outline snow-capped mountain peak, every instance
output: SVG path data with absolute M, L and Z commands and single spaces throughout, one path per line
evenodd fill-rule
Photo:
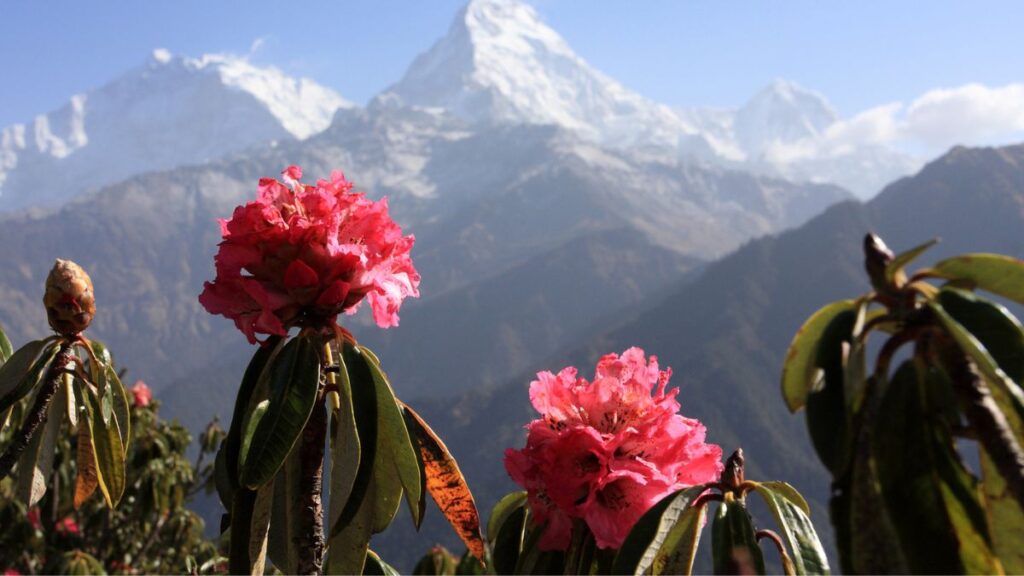
M 752 159 L 758 157 L 770 146 L 781 143 L 790 143 L 819 136 L 840 117 L 821 94 L 801 87 L 793 82 L 777 79 L 759 92 L 737 111 L 734 125 L 737 142 Z
M 155 49 L 146 70 L 150 73 L 158 73 L 163 68 L 177 68 L 187 73 L 216 75 L 226 88 L 249 94 L 263 104 L 279 121 L 284 129 L 297 139 L 304 139 L 325 129 L 338 109 L 352 107 L 352 103 L 346 100 L 332 90 L 326 88 L 307 78 L 293 78 L 274 67 L 261 67 L 253 64 L 246 58 L 228 54 L 208 54 L 195 58 L 174 55 L 165 49 Z
M 51 113 L 39 115 L 29 123 L 10 126 L 0 131 L 0 210 L 57 205 L 86 190 L 144 172 L 204 162 L 253 146 L 290 138 L 304 139 L 328 127 L 336 111 L 352 105 L 333 91 L 307 79 L 293 79 L 276 68 L 256 66 L 243 57 L 215 53 L 194 58 L 175 55 L 164 49 L 156 49 L 144 63 L 99 88 L 72 97 L 67 105 Z
M 678 146 L 682 143 L 708 149 L 708 142 L 686 142 L 696 135 L 696 129 L 666 106 L 650 101 L 593 68 L 575 53 L 560 35 L 544 23 L 532 7 L 517 0 L 472 0 L 459 12 L 446 35 L 413 62 L 402 79 L 385 94 L 399 97 L 404 103 L 424 107 L 442 107 L 473 123 L 504 123 L 554 124 L 573 131 L 588 140 L 621 146 L 638 144 Z

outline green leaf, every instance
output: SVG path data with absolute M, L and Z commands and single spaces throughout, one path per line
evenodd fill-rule
M 856 309 L 842 311 L 836 314 L 821 333 L 817 349 L 810 365 L 821 377 L 820 384 L 810 391 L 806 398 L 806 421 L 813 445 L 820 459 L 835 477 L 841 475 L 849 464 L 852 446 L 849 429 L 851 416 L 848 411 L 847 390 L 855 385 L 846 381 L 848 371 L 853 373 L 857 370 L 847 370 L 844 351 L 849 349 L 858 316 Z M 849 358 L 849 362 L 863 363 L 862 351 L 857 357 Z
M 234 574 L 262 575 L 264 571 L 265 559 L 271 515 L 271 509 L 274 489 L 272 483 L 268 483 L 256 491 L 241 487 L 236 491 L 231 512 L 229 563 L 229 573 Z
M 930 392 L 936 387 L 928 380 L 939 375 L 912 361 L 906 361 L 896 372 L 883 397 L 877 418 L 873 449 L 877 466 L 879 486 L 911 572 L 918 573 L 994 573 L 998 571 L 989 547 L 986 520 L 980 504 L 975 480 L 960 462 L 951 436 L 931 406 Z
M 419 503 L 421 499 L 423 479 L 420 472 L 420 463 L 418 453 L 414 447 L 401 410 L 386 376 L 377 362 L 374 355 L 364 347 L 358 347 L 371 375 L 376 392 L 378 408 L 378 440 L 382 441 L 380 457 L 388 460 L 403 491 L 415 525 L 419 527 L 422 520 Z M 387 523 L 380 527 L 382 531 L 391 522 L 389 517 Z
M 866 387 L 866 401 L 856 429 L 855 449 L 851 466 L 846 476 L 834 481 L 830 503 L 830 516 L 835 529 L 837 543 L 843 573 L 908 573 L 907 563 L 900 545 L 897 533 L 878 487 L 876 465 L 872 455 L 873 438 L 877 431 L 874 424 L 882 394 L 888 383 L 881 377 L 871 376 Z
M 334 529 L 338 531 L 329 537 L 325 572 L 332 574 L 362 574 L 364 569 L 370 538 L 374 532 L 375 496 L 375 483 L 371 477 L 368 485 L 358 492 L 358 498 L 350 498 L 346 505 L 346 511 L 350 506 L 355 508 L 350 515 L 343 513 L 341 518 L 346 521 L 336 523 Z
M 886 280 L 891 284 L 893 284 L 898 275 L 903 272 L 904 267 L 914 260 L 931 247 L 938 243 L 938 239 L 933 239 L 925 243 L 895 256 L 893 260 L 886 265 L 885 272 Z
M 486 534 L 488 543 L 493 543 L 500 529 L 512 514 L 517 510 L 525 506 L 527 502 L 527 493 L 524 491 L 516 491 L 508 494 L 501 498 L 493 507 L 487 523 L 487 532 Z
M 782 532 L 782 536 L 787 546 L 797 574 L 828 574 L 830 569 L 826 555 L 814 528 L 808 516 L 807 503 L 796 491 L 793 487 L 783 482 L 772 482 L 770 483 L 755 483 L 755 490 L 766 502 Z
M 993 463 L 985 450 L 981 449 L 980 458 L 983 496 L 985 500 L 985 509 L 994 552 L 999 559 L 1006 574 L 1024 574 L 1024 549 L 1021 545 L 1024 540 L 1024 511 L 1008 489 L 1006 482 Z
M 1005 386 L 991 386 L 994 398 L 1008 419 L 1017 437 L 1024 438 L 1024 395 L 1021 391 L 1021 385 L 1024 381 L 1024 327 L 1006 308 L 967 291 L 947 287 L 939 292 L 938 301 L 947 314 L 980 342 L 997 366 L 1012 382 L 1004 382 Z
M 682 489 L 667 496 L 650 508 L 633 526 L 619 550 L 613 563 L 613 574 L 641 574 L 649 572 L 655 558 L 673 527 L 699 495 L 706 489 L 705 484 Z
M 111 389 L 110 399 L 113 413 L 117 420 L 122 446 L 123 453 L 127 454 L 130 440 L 131 420 L 130 413 L 131 403 L 126 389 L 112 366 L 108 364 L 105 369 L 107 374 L 107 382 Z
M 102 409 L 99 398 L 89 390 L 84 390 L 85 402 L 88 408 L 86 413 L 94 452 L 98 485 L 110 509 L 115 508 L 124 492 L 126 484 L 126 468 L 124 447 L 116 417 L 104 422 L 101 413 Z
M 44 374 L 59 349 L 59 344 L 52 339 L 31 341 L 19 349 L 0 367 L 0 415 L 23 398 L 35 387 Z
M 320 359 L 318 350 L 311 338 L 300 336 L 288 342 L 272 360 L 266 369 L 269 373 L 270 403 L 266 413 L 257 426 L 252 439 L 252 446 L 244 463 L 241 467 L 241 483 L 251 490 L 270 481 L 282 464 L 301 434 L 317 399 L 320 380 Z
M 844 300 L 829 304 L 815 312 L 799 329 L 792 341 L 785 357 L 782 373 L 782 392 L 787 405 L 792 413 L 804 407 L 808 395 L 817 381 L 817 369 L 814 364 L 819 343 L 826 329 L 835 317 L 844 312 L 854 310 L 857 304 L 855 300 Z
M 377 395 L 368 366 L 357 350 L 347 344 L 342 347 L 342 363 L 347 373 L 360 449 L 359 465 L 352 486 L 350 495 L 338 517 L 331 529 L 332 536 L 337 534 L 362 510 L 364 501 L 374 478 L 374 471 L 378 446 L 378 420 Z
M 528 516 L 526 506 L 519 506 L 511 509 L 504 522 L 498 524 L 491 548 L 492 566 L 496 574 L 514 574 L 523 548 L 526 531 Z
M 105 344 L 98 340 L 90 340 L 89 343 L 93 353 L 101 363 L 108 366 L 112 365 L 112 356 Z
M 702 506 L 696 507 L 688 507 L 672 527 L 666 536 L 662 545 L 656 555 L 650 570 L 652 574 L 692 574 L 701 532 L 706 518 L 707 506 Z
M 46 421 L 38 427 L 18 461 L 17 498 L 30 507 L 36 505 L 45 495 L 53 468 L 54 452 L 66 408 L 66 393 L 59 387 L 47 409 Z
M 332 527 L 337 523 L 342 511 L 352 495 L 360 464 L 361 450 L 359 432 L 353 405 L 351 385 L 343 359 L 339 353 L 337 360 L 340 368 L 338 382 L 339 408 L 332 411 L 330 426 L 330 477 L 328 526 Z
M 255 576 L 263 576 L 269 540 L 269 532 L 272 515 L 272 506 L 274 491 L 273 480 L 271 482 L 262 486 L 257 490 L 252 512 L 249 542 L 249 559 L 251 564 L 250 573 Z
M 360 477 L 365 461 L 368 473 L 372 474 L 374 486 L 374 533 L 382 532 L 389 526 L 400 506 L 403 492 L 403 482 L 396 469 L 394 446 L 401 442 L 401 434 L 408 440 L 408 433 L 393 395 L 383 376 L 371 357 L 360 349 L 345 345 L 343 349 L 343 358 L 348 371 L 353 393 L 354 408 L 358 418 L 363 411 L 375 413 L 376 421 L 373 428 L 375 441 L 374 451 L 366 451 L 367 443 L 361 438 L 362 455 L 373 456 L 373 460 L 360 461 L 360 471 L 357 475 L 353 492 L 360 486 Z M 408 461 L 408 454 L 403 458 L 405 467 L 412 463 L 416 470 L 415 486 L 419 488 L 419 468 L 413 451 L 412 461 Z M 397 413 L 400 430 L 396 429 L 393 413 Z M 416 501 L 411 501 L 412 509 L 419 510 Z M 363 423 L 356 421 L 362 435 Z M 373 408 L 364 408 L 362 404 L 372 404 Z M 341 516 L 346 517 L 344 509 Z
M 400 573 L 391 566 L 385 562 L 372 550 L 368 550 L 366 557 L 366 561 L 363 574 L 367 576 L 400 576 Z
M 298 574 L 299 551 L 295 543 L 295 537 L 302 537 L 302 525 L 299 512 L 302 507 L 301 497 L 303 482 L 309 480 L 303 478 L 299 450 L 293 450 L 289 455 L 273 480 L 273 498 L 272 511 L 268 536 L 268 554 L 275 567 L 285 574 Z
M 746 573 L 739 570 L 752 570 L 757 574 L 765 574 L 765 568 L 762 553 L 758 545 L 751 519 L 745 507 L 740 501 L 731 499 L 727 493 L 726 500 L 719 505 L 711 526 L 712 536 L 712 546 L 713 568 L 715 574 L 727 574 Z
M 269 408 L 270 400 L 261 400 L 251 411 L 246 420 L 239 455 L 239 466 L 243 467 L 246 461 L 252 442 L 253 437 L 259 425 Z
M 1024 428 L 1024 392 L 1018 384 L 1010 379 L 979 339 L 962 324 L 952 317 L 938 299 L 927 303 L 942 324 L 964 352 L 974 361 L 991 390 L 994 399 L 1007 419 L 1013 430 L 1019 434 Z M 996 305 L 979 300 L 969 301 L 962 292 L 944 289 L 941 298 L 960 310 L 960 315 L 973 325 L 989 340 L 1000 340 L 996 344 L 1002 353 L 1007 350 L 1011 356 L 1017 345 L 1013 340 L 1015 328 L 999 324 L 1000 313 Z M 968 318 L 964 310 L 983 315 L 978 318 Z M 1014 364 L 1009 360 L 1005 360 L 1008 366 Z M 1008 321 L 1007 316 L 1000 316 L 1004 321 Z M 1011 368 L 1017 370 L 1015 365 Z
M 218 451 L 215 463 L 215 477 L 218 494 L 223 505 L 229 511 L 232 507 L 233 493 L 240 486 L 238 465 L 243 435 L 243 424 L 249 411 L 252 397 L 258 386 L 269 359 L 281 349 L 284 340 L 277 336 L 271 336 L 254 354 L 244 373 L 236 399 L 228 432 Z
M 13 354 L 13 348 L 2 326 L 0 326 L 0 365 L 7 361 Z
M 412 408 L 403 405 L 403 412 L 408 429 L 416 441 L 426 483 L 426 488 L 452 527 L 469 550 L 481 562 L 485 562 L 485 546 L 480 529 L 480 519 L 473 495 L 457 463 L 441 439 Z
M 344 481 L 351 484 L 350 492 L 339 513 L 332 503 L 332 522 L 330 531 L 327 560 L 327 572 L 334 574 L 358 574 L 362 572 L 371 536 L 374 532 L 377 497 L 375 466 L 378 447 L 377 430 L 378 425 L 377 396 L 367 364 L 352 346 L 346 344 L 342 349 L 340 364 L 344 370 L 343 384 L 348 381 L 356 430 L 358 434 L 359 462 L 354 479 Z M 350 467 L 345 474 L 352 474 Z M 342 396 L 342 408 L 346 404 Z
M 1024 304 L 1024 261 L 1003 255 L 978 253 L 959 256 L 941 261 L 925 272 L 948 280 L 965 282 L 987 291 Z

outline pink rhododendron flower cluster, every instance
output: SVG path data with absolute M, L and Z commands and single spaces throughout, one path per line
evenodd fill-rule
M 133 407 L 148 407 L 152 399 L 152 394 L 151 390 L 145 382 L 141 380 L 137 380 L 130 390 L 133 397 Z
M 665 390 L 672 371 L 660 371 L 655 357 L 646 360 L 643 349 L 631 348 L 621 355 L 609 354 L 599 360 L 593 382 L 578 377 L 576 368 L 569 367 L 556 374 L 542 371 L 530 386 L 530 400 L 542 417 L 529 423 L 526 448 L 506 450 L 505 466 L 512 479 L 528 492 L 529 505 L 538 525 L 547 524 L 539 546 L 546 550 L 563 550 L 569 546 L 574 517 L 584 519 L 600 548 L 619 548 L 635 522 L 660 499 L 681 488 L 718 480 L 722 469 L 720 446 L 705 443 L 705 427 L 698 421 L 677 414 L 680 406 L 675 397 L 679 389 Z
M 290 326 L 332 327 L 339 312 L 353 313 L 364 298 L 368 298 L 376 323 L 383 328 L 398 325 L 398 311 L 404 298 L 417 295 L 420 278 L 409 256 L 415 237 L 402 235 L 401 228 L 390 218 L 386 199 L 371 201 L 362 193 L 351 193 L 352 186 L 339 171 L 313 185 L 301 184 L 302 169 L 293 165 L 282 172 L 284 183 L 270 178 L 260 179 L 257 200 L 236 208 L 230 219 L 220 221 L 223 239 L 215 259 L 217 278 L 205 284 L 199 301 L 211 313 L 230 317 L 253 344 L 258 341 L 256 334 L 285 335 Z

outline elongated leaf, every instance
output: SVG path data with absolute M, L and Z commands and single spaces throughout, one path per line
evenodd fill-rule
M 1024 549 L 1021 545 L 1024 540 L 1024 510 L 1008 490 L 1005 479 L 1001 475 L 983 448 L 981 454 L 981 465 L 982 489 L 986 504 L 985 509 L 994 551 L 998 557 L 1006 574 L 1024 574 Z
M 239 466 L 243 468 L 246 461 L 252 444 L 252 440 L 260 423 L 266 414 L 270 404 L 270 400 L 261 400 L 251 411 L 247 418 L 242 436 L 242 440 L 239 455 Z
M 959 462 L 951 437 L 929 406 L 928 396 L 934 387 L 929 385 L 927 372 L 912 361 L 907 361 L 897 371 L 883 398 L 877 420 L 877 428 L 873 449 L 877 463 L 879 485 L 911 571 L 917 573 L 994 573 L 998 571 L 989 547 L 986 520 L 980 504 L 974 479 Z
M 351 492 L 341 512 L 331 528 L 331 534 L 336 535 L 352 520 L 361 509 L 370 485 L 373 483 L 376 458 L 378 447 L 378 433 L 377 396 L 367 364 L 353 347 L 346 345 L 342 347 L 342 360 L 347 372 L 360 448 L 359 466 L 355 477 L 352 481 Z
M 13 348 L 2 326 L 0 326 L 0 365 L 6 362 L 13 354 Z
M 692 574 L 697 550 L 708 507 L 704 506 L 691 507 L 686 509 L 667 534 L 662 545 L 658 551 L 650 568 L 650 573 L 657 575 L 664 574 Z
M 993 397 L 999 405 L 1014 431 L 1024 430 L 1024 392 L 1018 384 L 1009 378 L 978 338 L 951 316 L 936 299 L 927 303 L 959 346 L 975 363 L 991 389 Z M 980 312 L 988 307 L 983 303 L 975 302 L 975 306 L 966 307 L 969 310 Z M 962 298 L 962 295 L 949 291 L 943 296 L 946 301 Z M 1013 347 L 1013 342 L 1000 342 L 1001 347 Z M 996 324 L 990 322 L 985 328 L 990 331 Z M 997 334 L 1003 333 L 1000 329 Z
M 98 474 L 96 466 L 96 458 L 92 438 L 92 430 L 89 424 L 87 401 L 84 395 L 90 393 L 83 389 L 84 384 L 73 382 L 73 390 L 77 404 L 86 408 L 85 415 L 79 419 L 77 437 L 78 435 L 76 463 L 77 473 L 73 501 L 74 509 L 79 509 L 82 505 L 95 491 L 98 486 Z
M 113 412 L 116 417 L 122 445 L 122 451 L 127 455 L 129 446 L 131 421 L 130 414 L 131 403 L 126 389 L 112 366 L 108 364 L 105 369 L 107 373 L 107 382 L 111 389 L 111 403 Z
M 415 438 L 426 477 L 426 488 L 448 521 L 470 551 L 481 563 L 485 562 L 485 547 L 480 528 L 480 518 L 473 496 L 457 463 L 443 442 L 417 413 L 408 406 L 404 406 L 404 414 L 408 428 Z
M 927 271 L 935 276 L 951 280 L 966 281 L 982 289 L 1024 304 L 1024 261 L 1010 257 L 993 254 L 978 253 L 964 255 L 943 260 Z
M 59 346 L 55 341 L 47 339 L 33 341 L 18 349 L 0 368 L 0 414 L 4 412 L 31 392 L 45 373 L 57 351 Z
M 650 509 L 636 522 L 624 541 L 617 554 L 612 567 L 613 574 L 641 574 L 648 573 L 658 553 L 672 529 L 697 497 L 707 489 L 704 484 L 680 490 L 663 498 Z
M 877 431 L 874 425 L 882 395 L 888 384 L 881 376 L 871 376 L 866 387 L 867 392 L 860 423 L 855 430 L 856 438 L 853 459 L 848 475 L 836 481 L 833 486 L 833 495 L 830 501 L 830 516 L 835 529 L 843 572 L 848 574 L 909 573 L 905 557 L 899 543 L 898 535 L 878 486 L 876 464 L 872 455 L 872 448 Z
M 98 486 L 108 505 L 112 509 L 116 507 L 124 491 L 126 484 L 126 470 L 125 455 L 118 424 L 116 417 L 111 418 L 109 422 L 104 422 L 101 413 L 100 399 L 90 392 L 85 391 L 85 399 L 89 408 L 87 412 L 87 423 L 90 429 L 96 467 Z
M 216 462 L 216 487 L 222 503 L 228 511 L 232 509 L 233 492 L 240 486 L 238 464 L 242 441 L 243 423 L 250 408 L 250 401 L 270 358 L 280 350 L 283 340 L 277 336 L 271 336 L 265 344 L 257 349 L 245 371 L 238 391 L 228 432 L 218 451 Z
M 302 504 L 300 500 L 303 482 L 300 456 L 298 450 L 293 450 L 275 477 L 273 483 L 273 501 L 268 540 L 268 549 L 269 556 L 275 567 L 285 574 L 298 574 L 299 551 L 294 539 L 301 536 L 300 530 L 302 529 L 299 514 Z
M 361 350 L 345 344 L 343 353 L 344 361 L 348 371 L 353 393 L 354 408 L 357 417 L 365 410 L 376 414 L 374 429 L 375 446 L 372 452 L 366 451 L 367 443 L 361 438 L 362 456 L 373 456 L 373 460 L 361 460 L 353 491 L 361 485 L 359 476 L 363 471 L 364 461 L 373 479 L 374 489 L 374 533 L 382 532 L 389 526 L 401 504 L 403 485 L 395 467 L 393 445 L 399 441 L 398 431 L 394 427 L 393 413 L 398 411 L 397 404 L 372 358 Z M 404 422 L 398 412 L 401 434 L 408 438 Z M 418 466 L 413 452 L 413 463 L 417 475 L 416 486 L 419 487 Z M 362 437 L 364 427 L 363 422 L 356 422 Z M 364 403 L 372 403 L 373 408 L 363 408 Z M 417 502 L 413 501 L 413 507 L 418 510 Z M 342 518 L 346 515 L 343 509 Z
M 384 440 L 382 456 L 389 460 L 404 492 L 414 524 L 418 527 L 422 521 L 420 505 L 423 480 L 421 476 L 419 460 L 397 400 L 385 374 L 375 359 L 376 357 L 364 347 L 360 347 L 371 373 L 378 400 L 378 438 Z M 477 517 L 477 533 L 479 533 L 479 523 Z
M 331 468 L 330 477 L 328 527 L 332 527 L 337 523 L 342 511 L 352 495 L 360 464 L 361 446 L 353 404 L 351 386 L 343 359 L 339 353 L 339 377 L 336 383 L 338 390 L 338 408 L 331 413 L 330 434 L 330 456 Z
M 514 574 L 523 548 L 526 534 L 528 515 L 526 506 L 520 506 L 511 509 L 504 522 L 498 524 L 491 550 L 491 556 L 493 567 L 497 574 Z
M 741 502 L 732 499 L 727 495 L 726 500 L 719 505 L 711 526 L 712 536 L 712 551 L 714 571 L 717 574 L 728 574 L 743 573 L 739 570 L 752 570 L 757 574 L 765 574 L 765 568 L 762 553 L 758 545 L 750 516 Z
M 806 501 L 788 484 L 779 482 L 775 483 L 755 483 L 755 490 L 766 502 L 781 530 L 783 539 L 787 546 L 795 569 L 797 575 L 811 574 L 828 574 L 830 570 L 827 558 L 819 539 L 806 511 Z
M 801 327 L 793 338 L 785 357 L 782 373 L 782 393 L 790 412 L 795 412 L 804 406 L 808 394 L 814 386 L 817 379 L 816 369 L 814 365 L 819 342 L 825 330 L 835 317 L 844 312 L 855 310 L 856 300 L 844 300 L 829 304 L 815 312 Z
M 78 424 L 78 407 L 74 389 L 74 376 L 68 372 L 62 378 L 62 382 L 57 393 L 65 395 L 66 408 L 66 412 L 70 426 L 75 429 Z
M 263 575 L 273 492 L 273 483 L 261 487 L 258 491 L 251 490 L 241 487 L 236 491 L 231 512 L 229 570 L 232 574 Z
M 334 525 L 339 530 L 328 539 L 327 574 L 361 574 L 364 568 L 370 539 L 374 532 L 375 494 L 375 484 L 372 477 L 369 484 L 359 492 L 359 500 L 351 499 L 346 503 L 346 507 L 355 506 L 355 511 L 345 520 Z
M 257 492 L 240 487 L 235 491 L 230 514 L 231 518 L 229 544 L 229 573 L 234 574 L 252 574 L 252 565 L 250 558 L 250 545 L 252 526 L 253 509 L 255 505 Z
M 897 255 L 886 265 L 885 272 L 885 276 L 888 281 L 892 283 L 902 274 L 906 265 L 914 260 L 927 250 L 938 242 L 938 239 L 933 239 L 925 243 Z
M 516 491 L 508 494 L 501 498 L 495 505 L 492 510 L 488 520 L 486 534 L 488 543 L 493 543 L 501 527 L 508 519 L 514 511 L 526 505 L 527 501 L 527 493 L 524 491 Z
M 263 576 L 269 540 L 269 532 L 272 515 L 272 504 L 274 492 L 273 480 L 271 482 L 260 487 L 257 491 L 253 506 L 249 539 L 249 560 L 251 564 L 250 574 L 254 576 Z
M 400 576 L 399 572 L 380 558 L 374 551 L 368 550 L 366 557 L 366 561 L 363 573 L 366 576 Z
M 18 474 L 17 497 L 30 507 L 39 502 L 45 494 L 53 467 L 54 450 L 66 409 L 66 395 L 58 388 L 47 410 L 46 421 L 37 428 L 28 445 L 18 461 Z
M 245 462 L 241 467 L 241 483 L 251 490 L 270 481 L 282 464 L 301 434 L 316 401 L 320 379 L 320 362 L 317 347 L 310 338 L 298 337 L 287 343 L 278 355 L 273 358 L 269 366 L 270 402 L 267 412 L 260 421 L 254 433 L 250 450 Z
M 809 392 L 806 398 L 806 419 L 813 446 L 821 460 L 835 476 L 840 476 L 849 464 L 851 453 L 850 421 L 852 417 L 848 408 L 846 389 L 854 387 L 854 382 L 848 383 L 846 379 L 848 371 L 854 377 L 859 369 L 847 370 L 847 363 L 863 363 L 862 348 L 859 356 L 849 357 L 843 350 L 849 351 L 858 317 L 857 308 L 838 312 L 821 333 L 817 350 L 812 359 L 811 367 L 821 375 L 820 385 Z
M 809 505 L 804 497 L 791 485 L 782 481 L 769 481 L 758 483 L 760 487 L 766 488 L 771 490 L 779 496 L 786 499 L 798 507 L 803 513 L 809 517 L 811 513 Z
M 100 363 L 106 365 L 112 365 L 112 356 L 105 344 L 98 340 L 90 340 L 89 343 L 94 355 L 95 355 Z

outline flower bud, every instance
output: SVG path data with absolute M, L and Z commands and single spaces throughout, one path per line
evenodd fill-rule
M 63 336 L 74 336 L 82 332 L 89 326 L 95 315 L 95 301 L 92 281 L 86 272 L 77 264 L 69 260 L 58 259 L 49 274 L 46 283 L 46 288 L 43 301 L 47 311 L 49 324 L 54 331 Z

